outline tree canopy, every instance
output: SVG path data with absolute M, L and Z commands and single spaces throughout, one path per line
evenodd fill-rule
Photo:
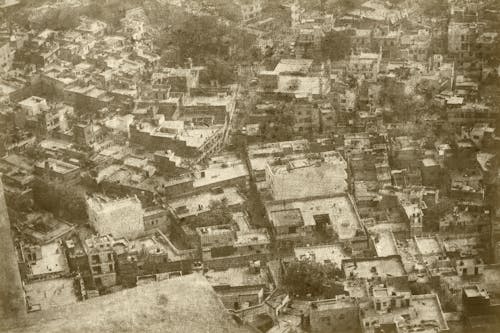
M 321 52 L 324 59 L 329 59 L 335 61 L 344 59 L 348 55 L 350 54 L 351 48 L 351 40 L 349 31 L 332 31 L 327 33 L 326 33 L 321 42 Z
M 216 201 L 212 201 L 209 206 L 209 211 L 203 214 L 199 215 L 194 218 L 194 225 L 197 227 L 205 227 L 217 225 L 230 224 L 232 221 L 232 215 L 230 210 L 227 204 L 227 199 L 224 199 Z
M 158 38 L 157 45 L 163 50 L 175 49 L 177 54 L 176 62 L 182 62 L 189 58 L 193 59 L 194 63 L 206 66 L 208 71 L 201 77 L 205 81 L 217 80 L 222 84 L 231 83 L 235 78 L 235 73 L 234 69 L 237 64 L 243 62 L 252 62 L 260 57 L 260 50 L 255 47 L 255 38 L 243 31 L 236 29 L 230 29 L 224 24 L 218 21 L 217 17 L 207 16 L 191 16 L 184 20 L 176 22 L 176 25 L 168 28 L 163 31 Z
M 291 294 L 304 297 L 308 295 L 315 296 L 333 297 L 336 295 L 343 293 L 343 288 L 336 283 L 337 277 L 341 277 L 342 273 L 340 269 L 334 264 L 323 264 L 307 261 L 292 261 L 286 269 L 283 281 L 285 286 Z
M 33 189 L 33 195 L 35 203 L 42 208 L 53 213 L 56 216 L 62 216 L 71 220 L 85 220 L 87 216 L 85 199 L 83 193 L 79 193 L 75 188 L 53 183 L 49 183 L 41 179 L 37 179 L 34 184 Z

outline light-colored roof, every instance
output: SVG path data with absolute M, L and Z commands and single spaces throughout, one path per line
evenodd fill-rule
M 271 218 L 271 223 L 276 226 L 289 225 L 293 220 L 300 224 L 301 219 L 304 226 L 316 226 L 315 215 L 327 215 L 334 230 L 338 235 L 340 239 L 349 239 L 355 237 L 357 230 L 361 229 L 361 222 L 349 197 L 342 195 L 336 195 L 338 196 L 297 199 L 284 201 L 279 200 L 266 204 L 266 208 Z

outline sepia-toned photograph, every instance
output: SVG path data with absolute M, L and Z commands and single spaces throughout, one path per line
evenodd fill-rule
M 0 0 L 0 333 L 500 333 L 500 0 Z

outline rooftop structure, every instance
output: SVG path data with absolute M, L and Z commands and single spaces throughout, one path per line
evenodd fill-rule
M 285 165 L 273 165 L 269 164 L 266 168 L 266 178 L 275 200 L 281 200 L 314 197 L 312 196 L 330 195 L 347 192 L 347 182 L 346 163 L 342 157 L 337 152 L 334 157 L 323 162 L 315 160 L 301 159 L 288 161 Z
M 342 266 L 345 276 L 358 278 L 371 279 L 378 277 L 382 278 L 393 277 L 402 277 L 407 275 L 400 256 L 398 254 L 397 256 L 382 257 L 358 259 L 350 259 L 342 261 Z
M 363 227 L 351 198 L 344 195 L 333 196 L 313 197 L 300 199 L 280 200 L 267 203 L 266 208 L 271 223 L 274 228 L 288 227 L 303 228 L 309 229 L 322 228 L 329 229 L 337 235 L 340 240 L 347 240 L 363 234 Z
M 268 280 L 267 279 L 266 274 L 263 270 L 258 273 L 251 272 L 248 267 L 241 267 L 237 268 L 230 268 L 226 270 L 220 271 L 209 271 L 205 273 L 205 277 L 211 285 L 216 286 L 221 286 L 228 285 L 234 287 L 241 286 L 245 286 L 266 285 Z
M 199 193 L 174 199 L 169 201 L 169 205 L 175 212 L 178 217 L 182 218 L 207 212 L 210 210 L 210 204 L 213 202 L 225 200 L 229 208 L 230 207 L 241 206 L 244 202 L 245 198 L 241 195 L 236 187 L 227 187 L 225 188 L 216 188 L 218 189 L 204 191 Z
M 31 247 L 23 247 L 23 256 L 28 263 L 29 271 L 27 275 L 29 280 L 44 280 L 44 279 L 56 276 L 61 276 L 65 274 L 69 271 L 65 255 L 62 248 L 58 242 L 53 242 L 44 245 Z
M 332 244 L 330 245 L 322 245 L 302 247 L 295 247 L 294 252 L 295 258 L 299 260 L 306 260 L 322 264 L 328 264 L 332 263 L 341 268 L 342 260 L 352 258 L 346 252 L 344 245 L 340 244 Z

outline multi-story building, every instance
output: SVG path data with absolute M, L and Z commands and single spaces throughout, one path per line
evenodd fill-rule
M 349 297 L 336 296 L 338 297 L 334 299 L 329 299 L 311 302 L 309 309 L 309 324 L 311 333 L 332 332 L 341 332 L 350 333 L 359 332 L 360 328 L 359 321 L 359 306 L 356 301 Z
M 292 248 L 298 245 L 313 244 L 318 242 L 315 239 L 315 232 L 346 243 L 354 253 L 361 253 L 368 248 L 368 239 L 365 232 L 364 226 L 360 219 L 355 205 L 350 197 L 345 195 L 335 195 L 331 196 L 325 195 L 321 196 L 293 199 L 272 201 L 266 203 L 266 211 L 276 243 L 283 248 Z
M 382 57 L 382 53 L 361 53 L 357 55 L 352 54 L 349 59 L 348 67 L 350 71 L 354 74 L 363 76 L 368 79 L 374 79 L 380 71 L 380 65 Z
M 116 284 L 116 274 L 115 257 L 113 248 L 114 240 L 110 235 L 105 235 L 101 236 L 94 236 L 85 240 L 84 244 L 85 251 L 87 254 L 88 259 L 94 286 L 99 290 L 110 287 Z
M 141 203 L 137 197 L 131 197 L 119 199 L 113 199 L 99 195 L 95 195 L 87 198 L 87 209 L 90 225 L 101 235 L 111 235 L 114 237 L 125 237 L 129 239 L 133 239 L 142 235 L 145 230 L 143 219 L 144 214 Z
M 44 161 L 37 162 L 34 167 L 34 174 L 39 177 L 46 180 L 55 181 L 71 184 L 75 184 L 79 181 L 80 177 L 80 167 L 76 165 L 52 158 L 49 158 Z

